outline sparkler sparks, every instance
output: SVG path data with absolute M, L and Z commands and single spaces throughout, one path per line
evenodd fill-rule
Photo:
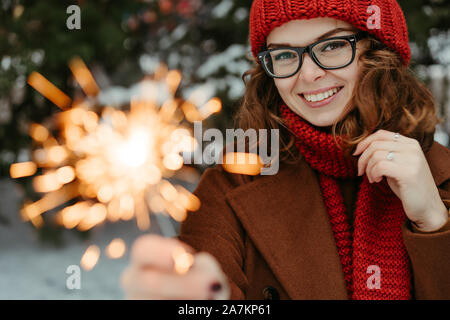
M 175 264 L 175 271 L 179 274 L 184 274 L 189 271 L 194 262 L 194 256 L 191 254 L 187 252 L 182 248 L 181 247 L 177 247 L 172 254 Z
M 30 135 L 37 146 L 33 152 L 33 161 L 13 164 L 10 169 L 11 178 L 19 178 L 36 175 L 32 180 L 35 191 L 44 195 L 41 199 L 33 203 L 26 203 L 21 211 L 23 221 L 31 221 L 37 228 L 43 224 L 42 214 L 59 206 L 66 206 L 55 215 L 56 222 L 68 229 L 76 228 L 81 231 L 88 230 L 106 221 L 130 220 L 135 216 L 139 229 L 146 230 L 150 227 L 149 212 L 166 211 L 175 221 L 183 221 L 188 211 L 196 211 L 200 206 L 199 199 L 181 186 L 175 186 L 167 179 L 183 168 L 182 151 L 193 152 L 196 144 L 189 127 L 182 123 L 184 119 L 189 121 L 202 120 L 221 109 L 221 101 L 215 97 L 197 108 L 193 101 L 184 101 L 174 97 L 181 80 L 181 73 L 175 70 L 169 71 L 164 64 L 156 72 L 153 80 L 165 83 L 171 96 L 159 107 L 156 98 L 149 93 L 157 93 L 156 87 L 151 85 L 144 95 L 133 97 L 127 111 L 99 105 L 96 98 L 100 91 L 91 73 L 81 59 L 75 58 L 68 65 L 87 98 L 81 101 L 73 101 L 36 71 L 29 76 L 28 83 L 63 110 L 54 116 L 53 128 L 49 128 L 39 124 L 31 124 Z M 91 245 L 86 251 L 81 261 L 82 267 L 89 271 L 95 266 L 100 255 L 100 248 Z M 107 250 L 110 257 L 122 256 L 125 249 L 119 240 L 109 246 Z M 182 273 L 189 269 L 189 258 L 179 252 L 174 258 Z
M 118 259 L 123 256 L 126 250 L 126 246 L 125 242 L 122 239 L 118 238 L 113 240 L 112 240 L 110 244 L 107 246 L 106 251 L 107 256 L 112 259 Z

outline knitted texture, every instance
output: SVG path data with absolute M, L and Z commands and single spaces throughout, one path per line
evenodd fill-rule
M 309 19 L 319 17 L 328 17 L 348 22 L 358 29 L 366 31 L 374 36 L 400 55 L 404 64 L 408 66 L 411 54 L 408 39 L 408 34 L 407 27 L 403 12 L 396 0 L 254 0 L 251 8 L 249 25 L 250 29 L 250 39 L 252 50 L 254 57 L 260 52 L 265 44 L 266 38 L 273 29 L 288 21 L 300 19 Z M 380 7 L 380 28 L 374 28 L 368 21 L 372 21 L 376 12 L 368 8 L 373 5 Z
M 296 146 L 312 169 L 318 172 L 320 186 L 329 217 L 347 286 L 348 298 L 356 300 L 378 300 L 411 299 L 411 277 L 410 262 L 402 238 L 401 227 L 406 217 L 401 201 L 391 190 L 385 178 L 379 183 L 370 184 L 365 174 L 358 189 L 352 232 L 341 192 L 336 179 L 355 177 L 357 173 L 357 160 L 353 157 L 349 159 L 336 144 L 332 134 L 318 130 L 292 111 L 285 105 L 281 105 L 280 113 L 287 126 L 296 136 Z M 374 270 L 372 266 L 378 267 L 380 271 L 380 288 L 376 288 L 373 278 Z M 337 136 L 338 144 L 342 141 L 341 137 Z

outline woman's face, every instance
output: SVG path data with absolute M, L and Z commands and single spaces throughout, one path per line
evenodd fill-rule
M 361 43 L 358 41 L 355 60 L 345 68 L 334 70 L 322 70 L 311 58 L 308 53 L 304 53 L 301 69 L 293 76 L 283 79 L 273 79 L 281 97 L 289 108 L 313 125 L 322 127 L 331 126 L 339 116 L 350 99 L 358 77 L 358 61 Z M 355 34 L 357 30 L 349 23 L 330 18 L 316 18 L 308 20 L 292 20 L 272 30 L 266 39 L 268 49 L 280 44 L 292 47 L 304 47 L 316 41 L 321 36 L 338 28 L 346 29 L 328 35 L 326 38 Z

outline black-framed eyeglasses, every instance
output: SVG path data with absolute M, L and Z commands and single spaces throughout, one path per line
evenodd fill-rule
M 267 75 L 273 78 L 287 78 L 292 76 L 298 72 L 302 66 L 303 54 L 308 52 L 313 61 L 321 68 L 327 70 L 331 70 L 343 68 L 351 64 L 354 60 L 356 52 L 356 43 L 367 35 L 365 32 L 360 32 L 350 35 L 333 37 L 321 40 L 304 47 L 279 47 L 263 51 L 257 55 Z

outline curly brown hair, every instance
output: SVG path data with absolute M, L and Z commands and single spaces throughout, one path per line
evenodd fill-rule
M 398 133 L 418 140 L 425 153 L 430 147 L 434 140 L 435 126 L 444 121 L 437 116 L 434 100 L 429 89 L 417 79 L 412 70 L 403 64 L 399 55 L 387 47 L 384 43 L 369 35 L 363 41 L 362 51 L 359 58 L 360 68 L 359 78 L 349 101 L 342 113 L 332 126 L 331 131 L 336 141 L 336 135 L 340 135 L 342 139 L 341 147 L 347 155 L 351 154 L 358 143 L 377 130 L 382 129 Z M 297 162 L 301 158 L 294 144 L 295 140 L 294 134 L 288 130 L 279 113 L 279 105 L 283 103 L 272 78 L 268 77 L 259 63 L 255 61 L 255 65 L 243 74 L 242 79 L 246 86 L 246 90 L 238 110 L 234 116 L 234 127 L 246 130 L 250 128 L 259 129 L 280 129 L 280 148 L 279 161 L 289 163 Z

